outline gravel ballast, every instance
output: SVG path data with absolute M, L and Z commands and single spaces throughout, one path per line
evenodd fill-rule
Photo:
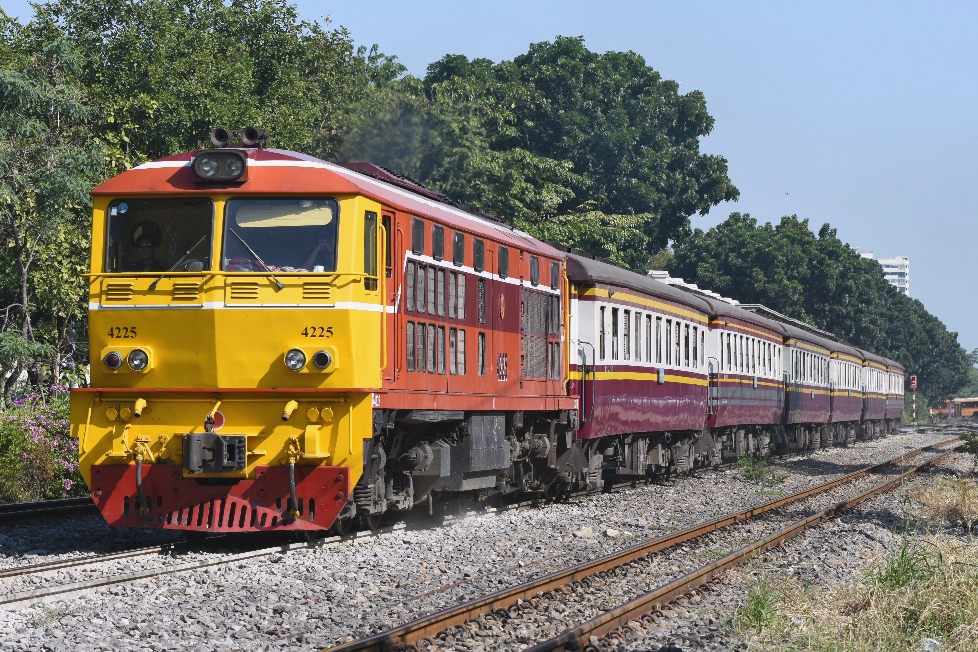
M 765 488 L 741 479 L 734 468 L 576 499 L 568 503 L 484 513 L 428 529 L 408 530 L 299 550 L 102 589 L 81 597 L 0 612 L 0 647 L 13 650 L 58 649 L 97 650 L 229 649 L 312 650 L 373 633 L 439 609 L 656 536 L 830 480 L 913 448 L 948 439 L 947 434 L 900 434 L 844 449 L 828 449 L 771 463 L 785 478 L 775 486 Z M 72 516 L 0 528 L 0 568 L 180 539 L 179 533 L 144 531 L 110 531 L 98 517 Z M 0 580 L 3 594 L 22 589 L 24 579 Z M 721 636 L 722 626 L 706 623 L 700 640 Z M 127 567 L 142 568 L 158 561 L 130 560 Z M 207 556 L 217 553 L 204 550 L 187 554 Z M 622 585 L 622 596 L 633 589 Z

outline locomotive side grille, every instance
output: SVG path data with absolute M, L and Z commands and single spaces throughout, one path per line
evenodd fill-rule
M 254 300 L 259 298 L 259 285 L 257 281 L 231 281 L 230 298 L 240 300 Z
M 133 282 L 112 282 L 106 284 L 105 291 L 104 300 L 114 302 L 128 301 L 132 300 L 133 294 Z
M 522 353 L 521 375 L 525 378 L 545 379 L 548 375 L 548 324 L 551 305 L 550 296 L 543 294 L 523 289 L 521 293 L 521 319 Z
M 173 286 L 172 293 L 173 300 L 178 301 L 197 301 L 199 298 L 199 293 L 201 285 L 199 281 L 176 281 Z
M 307 282 L 303 284 L 303 299 L 312 300 L 329 300 L 331 297 L 331 285 L 328 283 L 321 283 Z

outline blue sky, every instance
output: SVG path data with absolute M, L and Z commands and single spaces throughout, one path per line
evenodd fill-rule
M 787 213 L 809 218 L 815 231 L 824 222 L 832 223 L 843 240 L 880 257 L 907 255 L 911 257 L 911 294 L 945 322 L 968 350 L 978 347 L 978 298 L 965 291 L 974 280 L 978 250 L 978 213 L 975 196 L 978 185 L 978 74 L 978 3 L 868 2 L 686 2 L 494 0 L 490 2 L 299 0 L 298 7 L 306 20 L 329 16 L 333 24 L 348 27 L 355 41 L 398 56 L 412 74 L 423 75 L 427 64 L 450 52 L 500 61 L 525 52 L 529 43 L 561 36 L 583 36 L 590 50 L 634 50 L 667 78 L 678 80 L 683 91 L 702 90 L 717 124 L 701 148 L 728 158 L 731 178 L 741 191 L 741 201 L 715 207 L 707 217 L 694 216 L 693 225 L 709 229 L 733 211 L 748 212 L 760 221 L 775 221 Z M 24 20 L 30 17 L 29 5 L 21 0 L 0 0 L 1 7 Z

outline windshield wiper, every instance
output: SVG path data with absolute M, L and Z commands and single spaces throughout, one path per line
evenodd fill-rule
M 276 284 L 279 290 L 283 289 L 284 285 L 271 273 L 272 271 L 244 239 L 232 229 L 229 226 L 229 229 L 234 236 L 241 242 L 252 255 L 257 262 L 268 272 L 270 277 Z
M 166 272 L 171 272 L 183 262 L 189 255 L 193 251 L 208 237 L 206 233 L 191 248 L 187 250 L 183 256 L 179 260 L 166 270 Z M 166 275 L 161 275 L 149 286 L 149 290 L 155 290 L 158 284 Z

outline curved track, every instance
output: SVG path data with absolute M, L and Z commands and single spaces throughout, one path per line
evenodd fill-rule
M 909 471 L 810 517 L 687 575 L 653 592 L 606 613 L 549 642 L 535 646 L 533 650 L 579 650 L 592 635 L 599 636 L 675 597 L 710 580 L 721 571 L 802 532 L 813 525 L 898 484 L 917 471 L 953 452 L 942 448 L 959 441 L 952 439 L 933 446 L 922 447 L 815 487 L 633 546 L 598 559 L 575 565 L 522 584 L 432 614 L 378 634 L 330 648 L 330 652 L 351 652 L 425 649 L 423 643 L 449 628 L 488 614 L 505 613 L 508 608 L 522 601 L 532 602 L 542 594 L 564 590 L 588 582 L 587 578 L 621 568 L 642 558 L 748 520 L 788 505 L 826 492 L 927 452 L 937 452 L 935 456 Z

